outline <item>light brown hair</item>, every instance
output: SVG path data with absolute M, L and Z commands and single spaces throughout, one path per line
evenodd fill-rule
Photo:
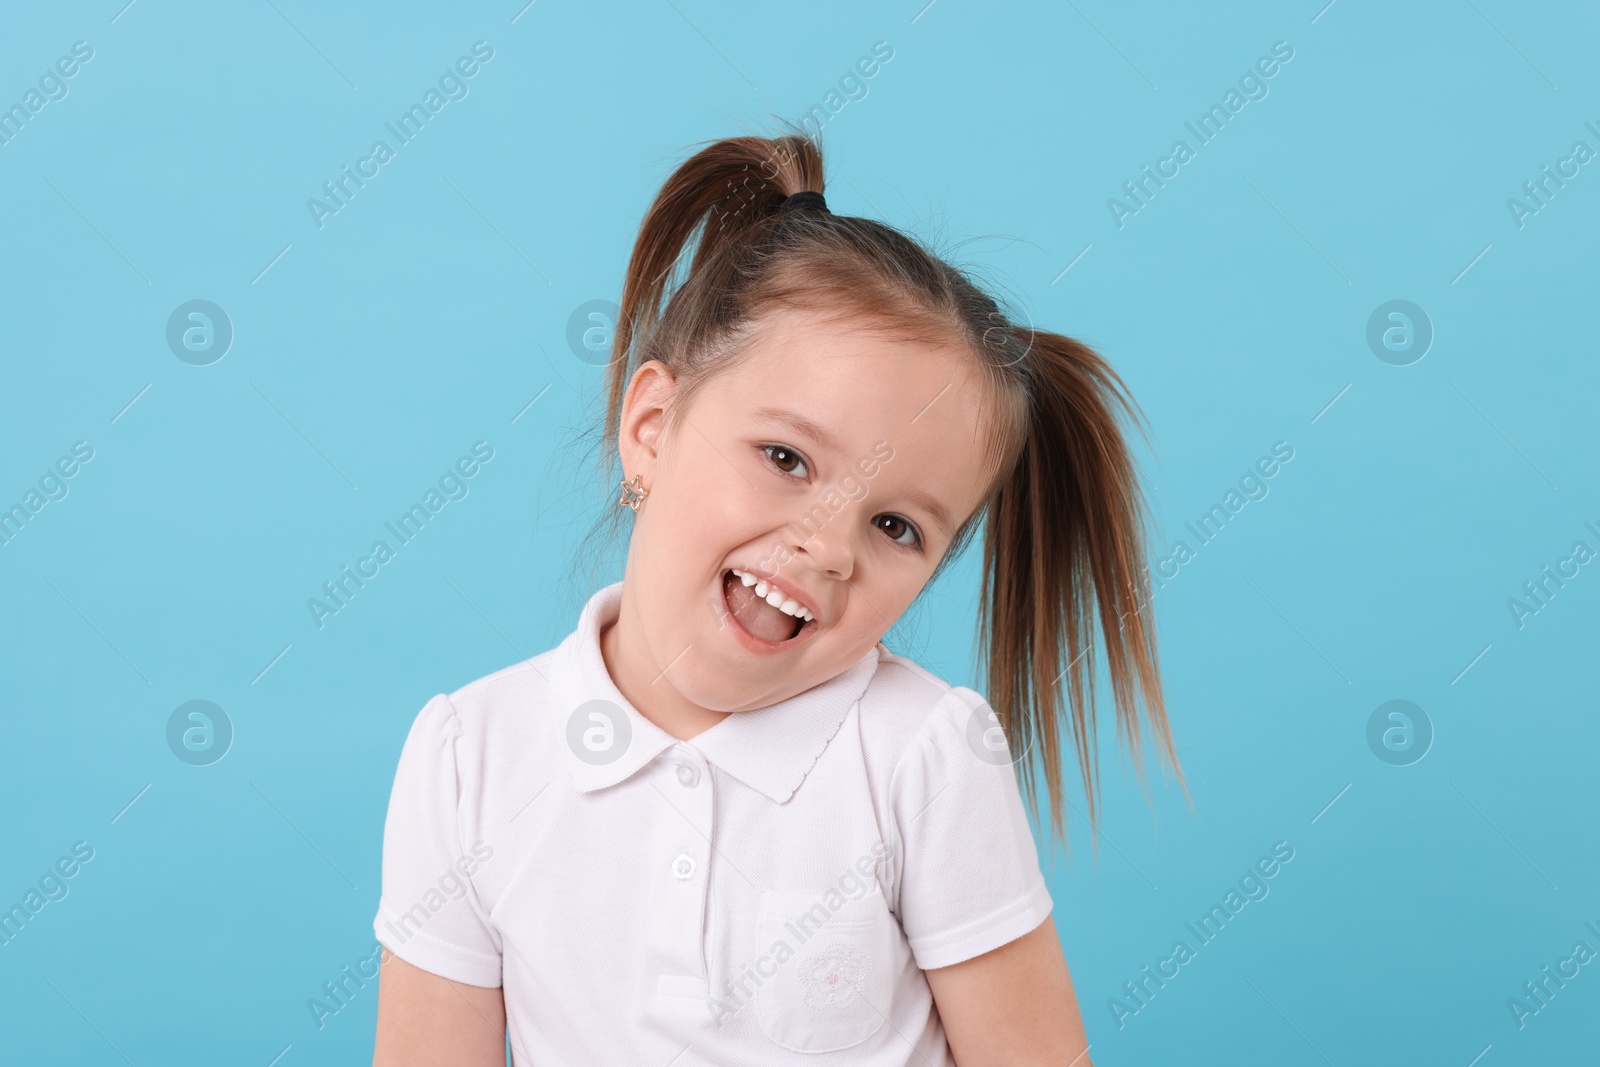
M 793 193 L 825 191 L 821 147 L 803 131 L 788 125 L 780 137 L 739 136 L 707 143 L 675 169 L 646 212 L 628 265 L 612 347 L 602 449 L 614 460 L 622 401 L 633 372 L 647 359 L 663 361 L 678 382 L 673 411 L 686 409 L 700 384 L 732 365 L 763 316 L 777 308 L 803 309 L 899 337 L 958 344 L 979 360 L 991 402 L 987 441 L 989 492 L 958 531 L 927 585 L 960 555 L 981 523 L 984 537 L 978 640 L 981 678 L 1020 769 L 1020 782 L 1035 812 L 1039 795 L 1032 760 L 1018 757 L 1040 749 L 1055 834 L 1065 842 L 1061 772 L 1063 684 L 1091 830 L 1097 825 L 1098 790 L 1094 709 L 1096 620 L 1105 646 L 1119 729 L 1144 784 L 1136 690 L 1143 692 L 1149 726 L 1182 784 L 1162 697 L 1144 546 L 1144 506 L 1133 461 L 1117 420 L 1120 410 L 1143 431 L 1143 419 L 1115 371 L 1095 351 L 1070 337 L 1015 324 L 973 279 L 900 231 L 876 221 L 806 208 L 778 210 Z

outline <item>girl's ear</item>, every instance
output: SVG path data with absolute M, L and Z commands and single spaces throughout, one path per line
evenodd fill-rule
M 663 362 L 649 359 L 636 370 L 629 383 L 623 403 L 618 435 L 618 448 L 625 478 L 630 479 L 636 474 L 642 475 L 646 489 L 653 482 L 656 464 L 665 443 L 666 417 L 676 391 L 676 380 Z

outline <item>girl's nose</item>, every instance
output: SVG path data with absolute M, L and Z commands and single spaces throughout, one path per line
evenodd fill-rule
M 804 555 L 816 569 L 833 579 L 848 580 L 852 575 L 856 547 L 852 533 L 857 517 L 853 506 L 846 507 L 819 522 L 791 523 L 784 531 L 796 556 Z

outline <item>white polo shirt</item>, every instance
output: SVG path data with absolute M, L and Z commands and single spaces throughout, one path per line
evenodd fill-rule
M 591 597 L 574 632 L 552 650 L 432 699 L 416 717 L 400 757 L 386 819 L 376 937 L 416 967 L 471 985 L 502 988 L 516 1064 L 716 1065 L 845 1063 L 883 1067 L 939 1067 L 953 1063 L 923 970 L 971 959 L 1036 929 L 1053 908 L 1002 735 L 987 703 L 974 690 L 950 685 L 880 644 L 835 678 L 778 704 L 729 716 L 686 742 L 671 737 L 631 708 L 606 671 L 597 635 L 619 613 L 620 581 Z

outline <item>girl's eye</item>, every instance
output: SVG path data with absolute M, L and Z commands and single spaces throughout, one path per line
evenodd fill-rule
M 922 539 L 915 526 L 901 516 L 890 514 L 877 516 L 873 524 L 897 543 L 914 548 L 921 548 Z M 910 540 L 903 540 L 907 536 Z
M 780 445 L 763 445 L 760 450 L 767 455 L 770 462 L 786 475 L 795 475 L 796 471 L 806 468 L 805 460 L 796 452 L 786 446 Z M 806 475 L 802 472 L 798 476 L 802 478 Z
M 874 518 L 873 525 L 888 536 L 890 540 L 904 547 L 920 550 L 924 544 L 920 532 L 910 521 L 898 515 L 888 513 Z M 771 465 L 787 477 L 806 478 L 810 472 L 807 462 L 798 452 L 780 443 L 758 446 Z

